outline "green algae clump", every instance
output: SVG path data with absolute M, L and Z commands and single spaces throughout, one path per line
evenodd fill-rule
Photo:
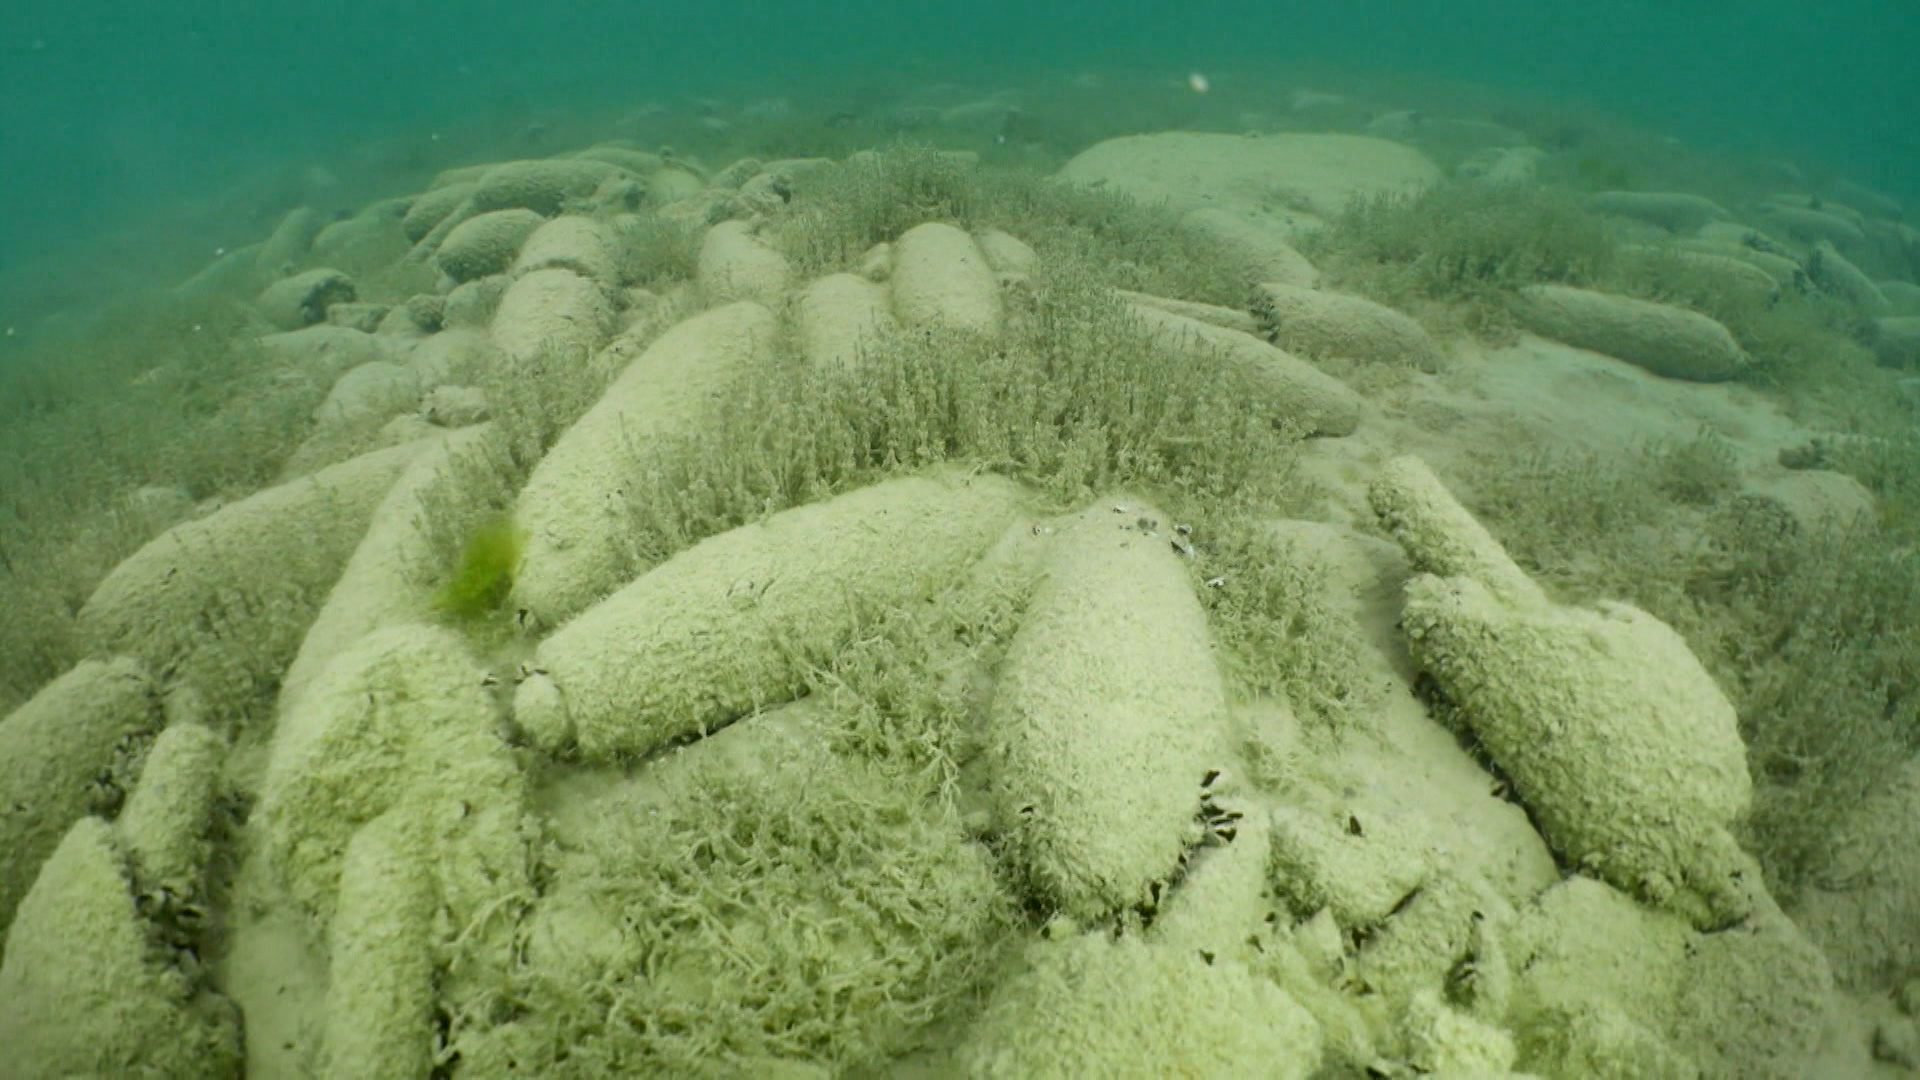
M 480 525 L 466 543 L 450 580 L 435 593 L 433 603 L 437 611 L 458 619 L 479 619 L 498 608 L 509 592 L 524 548 L 524 535 L 509 515 L 501 514 Z

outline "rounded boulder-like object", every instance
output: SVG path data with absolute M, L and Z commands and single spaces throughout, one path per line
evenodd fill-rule
M 1665 377 L 1689 381 L 1710 382 L 1734 379 L 1749 369 L 1751 361 L 1724 325 L 1700 313 L 1659 303 L 1560 285 L 1539 285 L 1523 288 L 1513 303 L 1513 312 L 1527 330 L 1568 345 L 1611 356 Z
M 434 259 L 440 270 L 456 282 L 463 283 L 506 271 L 512 265 L 526 242 L 543 225 L 544 219 L 531 209 L 517 208 L 479 214 L 455 226 L 442 243 Z
M 340 271 L 326 268 L 317 268 L 277 281 L 262 292 L 256 306 L 276 328 L 285 331 L 295 330 L 318 324 L 326 320 L 328 307 L 336 303 L 352 302 L 357 296 L 356 286 L 350 277 Z

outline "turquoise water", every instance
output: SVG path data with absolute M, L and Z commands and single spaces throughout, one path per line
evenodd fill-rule
M 683 4 L 342 2 L 323 6 L 37 0 L 7 7 L 0 65 L 0 272 L 74 239 L 221 189 L 252 168 L 289 158 L 325 158 L 329 150 L 373 137 L 510 110 L 774 90 L 808 79 L 851 84 L 929 76 L 1031 78 L 1037 72 L 1129 66 L 1160 70 L 1248 72 L 1288 65 L 1447 78 L 1586 102 L 1696 143 L 1812 159 L 1901 197 L 1920 196 L 1920 14 L 1902 0 L 1739 4 L 1694 0 L 1568 5 L 1496 0 L 1447 4 L 1361 0 L 1336 3 L 760 3 Z

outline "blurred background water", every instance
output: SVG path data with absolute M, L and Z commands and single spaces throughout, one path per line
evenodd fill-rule
M 1830 0 L 1826 3 L 1617 0 L 1581 5 L 1502 0 L 1341 0 L 1337 3 L 970 0 L 967 4 L 863 0 L 731 0 L 680 5 L 506 0 L 339 0 L 323 5 L 268 5 L 221 0 L 153 4 L 131 0 L 16 0 L 0 22 L 0 276 L 187 199 L 208 197 L 251 170 L 288 160 L 325 162 L 332 151 L 378 138 L 492 114 L 703 95 L 782 92 L 793 85 L 957 77 L 1023 79 L 1037 72 L 1133 68 L 1232 73 L 1299 65 L 1396 77 L 1436 77 L 1581 102 L 1670 133 L 1694 146 L 1812 160 L 1910 201 L 1920 190 L 1920 13 L 1909 0 Z

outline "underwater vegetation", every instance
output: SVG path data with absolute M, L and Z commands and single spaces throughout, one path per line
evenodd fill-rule
M 453 618 L 468 620 L 481 618 L 498 608 L 512 588 L 514 574 L 524 547 L 524 534 L 509 515 L 502 514 L 481 524 L 465 544 L 451 578 L 434 595 L 433 603 L 436 610 Z
M 1920 747 L 1920 666 L 1914 658 L 1920 566 L 1904 555 L 1920 537 L 1920 454 L 1909 397 L 1891 389 L 1895 374 L 1875 364 L 1857 308 L 1802 286 L 1763 291 L 1730 287 L 1726 276 L 1672 248 L 1631 244 L 1575 194 L 1540 188 L 1511 190 L 1454 181 L 1417 194 L 1358 205 L 1310 248 L 1339 285 L 1425 315 L 1439 332 L 1470 332 L 1497 339 L 1516 331 L 1511 296 L 1529 284 L 1560 283 L 1673 304 L 1709 315 L 1726 327 L 1754 362 L 1742 379 L 1772 392 L 1790 414 L 1853 433 L 1819 452 L 1817 466 L 1846 471 L 1878 496 L 1873 519 L 1802 529 L 1772 501 L 1743 494 L 1727 450 L 1708 433 L 1691 442 L 1643 446 L 1624 458 L 1546 451 L 1513 456 L 1481 451 L 1471 505 L 1527 570 L 1571 596 L 1627 598 L 1679 629 L 1735 700 L 1759 785 L 1744 837 L 1784 897 L 1809 880 L 1830 830 Z
M 85 704 L 109 769 L 13 826 L 51 870 L 19 925 L 31 951 L 3 972 L 14 993 L 61 978 L 62 896 L 125 899 L 141 815 L 63 828 L 119 804 L 153 727 L 205 730 L 205 760 L 244 746 L 240 829 L 267 854 L 270 889 L 220 863 L 200 812 L 172 814 L 190 899 L 255 919 L 285 891 L 318 971 L 301 1069 L 387 1059 L 439 1077 L 713 1072 L 874 1075 L 909 1060 L 986 1076 L 1042 1073 L 1067 1041 L 1180 1069 L 1239 1054 L 1286 1076 L 1576 1070 L 1584 1053 L 1624 1074 L 1728 1075 L 1803 1037 L 1833 986 L 1826 960 L 1771 902 L 1823 888 L 1827 839 L 1920 748 L 1920 459 L 1895 372 L 1876 366 L 1861 305 L 1763 267 L 1788 257 L 1728 231 L 1748 270 L 1596 209 L 1661 199 L 1595 147 L 1561 146 L 1562 186 L 1495 187 L 1472 173 L 1337 213 L 1276 186 L 1259 212 L 1313 218 L 1255 264 L 1169 207 L 1000 167 L 1016 155 L 899 144 L 830 161 L 705 163 L 626 141 L 450 171 L 415 194 L 327 224 L 361 291 L 315 315 L 304 283 L 347 274 L 287 259 L 278 334 L 222 299 L 188 322 L 141 314 L 38 349 L 10 375 L 0 527 L 0 700 L 38 726 Z M 1527 298 L 1578 292 L 1632 314 L 1709 325 L 1734 362 L 1693 380 L 1623 351 L 1584 359 L 1644 393 L 1770 399 L 1823 438 L 1781 461 L 1859 491 L 1874 515 L 1824 523 L 1759 490 L 1753 439 L 1710 432 L 1589 454 L 1451 432 L 1448 397 L 1529 323 Z M 118 934 L 82 965 L 102 984 L 206 950 L 273 964 L 273 949 L 170 923 L 170 955 L 145 949 L 141 909 L 98 917 Z M 164 1038 L 180 989 L 240 995 L 195 964 L 129 1040 Z M 852 149 L 859 112 L 771 147 Z M 84 461 L 113 420 L 131 449 Z M 994 102 L 988 131 L 1042 130 Z M 1735 1039 L 1701 1038 L 1732 1014 L 1752 1021 Z M 118 685 L 89 656 L 131 656 Z M 231 1051 L 238 1029 L 215 1014 L 209 1036 Z M 54 1033 L 48 1053 L 95 1052 Z

